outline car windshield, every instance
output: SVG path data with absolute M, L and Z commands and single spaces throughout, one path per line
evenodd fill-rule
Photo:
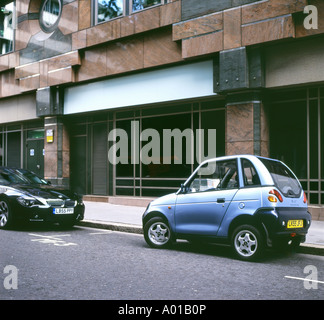
M 27 170 L 21 169 L 2 168 L 1 170 L 0 168 L 0 184 L 4 185 L 15 184 L 49 184 L 43 179 L 42 179 L 32 172 Z
M 17 169 L 15 170 L 18 175 L 22 175 L 25 180 L 28 180 L 29 183 L 34 184 L 43 184 L 47 185 L 48 183 L 47 181 L 41 178 L 34 173 L 30 171 L 22 169 Z
M 281 192 L 284 196 L 289 197 L 299 197 L 301 192 L 301 187 L 298 181 L 290 170 L 284 165 L 281 162 L 263 158 L 259 158 L 266 167 L 270 173 L 276 186 Z

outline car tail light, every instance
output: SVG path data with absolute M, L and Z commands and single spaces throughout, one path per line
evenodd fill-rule
M 307 203 L 307 197 L 305 192 L 304 191 L 303 202 L 306 203 Z
M 268 201 L 269 200 L 271 202 L 277 202 L 277 198 L 280 202 L 283 202 L 283 199 L 280 193 L 275 189 L 273 189 L 269 191 Z

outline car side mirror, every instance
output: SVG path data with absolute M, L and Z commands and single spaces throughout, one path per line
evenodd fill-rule
M 180 193 L 186 193 L 187 191 L 187 189 L 184 184 L 181 184 L 180 191 Z

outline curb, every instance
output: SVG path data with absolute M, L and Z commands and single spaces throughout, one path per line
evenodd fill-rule
M 117 223 L 111 222 L 112 223 L 107 222 L 90 220 L 82 220 L 77 223 L 77 225 L 82 226 L 93 228 L 97 228 L 115 231 L 132 233 L 139 234 L 143 234 L 143 230 L 141 226 L 137 226 L 137 225 Z M 298 249 L 298 253 L 302 253 L 315 255 L 324 256 L 324 245 L 320 245 L 314 244 L 302 243 Z
M 324 245 L 311 244 L 307 243 L 304 243 L 299 246 L 298 251 L 299 253 L 303 253 L 315 255 L 324 256 Z
M 139 234 L 143 234 L 143 231 L 141 226 L 134 225 L 130 224 L 114 223 L 105 222 L 101 221 L 87 220 L 82 220 L 77 223 L 77 225 L 82 226 L 90 227 L 93 228 L 97 228 L 115 231 L 133 233 Z

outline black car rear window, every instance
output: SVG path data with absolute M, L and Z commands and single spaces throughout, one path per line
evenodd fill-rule
M 263 158 L 259 158 L 266 167 L 270 173 L 276 186 L 282 194 L 286 197 L 296 198 L 300 196 L 302 190 L 300 185 L 298 181 L 290 170 L 284 165 L 281 162 Z

